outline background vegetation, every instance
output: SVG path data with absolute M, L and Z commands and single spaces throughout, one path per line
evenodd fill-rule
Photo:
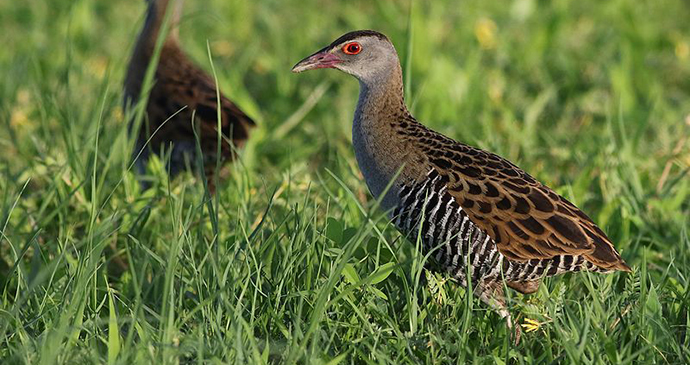
M 690 6 L 684 0 L 434 1 L 236 0 L 188 1 L 180 31 L 187 53 L 208 71 L 213 60 L 222 90 L 258 121 L 259 127 L 217 196 L 208 200 L 199 181 L 189 174 L 169 182 L 158 160 L 149 166 L 158 183 L 142 192 L 129 169 L 126 123 L 121 111 L 121 84 L 130 52 L 143 20 L 143 0 L 0 1 L 0 361 L 13 363 L 465 363 L 689 363 L 690 209 Z M 359 173 L 350 144 L 350 125 L 359 85 L 351 78 L 333 71 L 292 75 L 290 66 L 348 30 L 374 28 L 389 35 L 399 50 L 406 73 L 408 103 L 419 120 L 451 137 L 494 151 L 512 160 L 583 208 L 605 229 L 634 270 L 632 274 L 597 275 L 577 274 L 548 279 L 534 296 L 512 295 L 511 310 L 527 331 L 518 347 L 512 345 L 502 321 L 453 283 L 422 271 L 423 260 L 375 208 Z

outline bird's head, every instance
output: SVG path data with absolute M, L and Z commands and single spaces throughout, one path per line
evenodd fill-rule
M 379 32 L 368 30 L 360 30 L 345 34 L 327 46 L 299 62 L 292 68 L 292 72 L 297 73 L 314 69 L 325 68 L 334 68 L 352 75 L 364 82 L 377 77 L 383 73 L 387 73 L 399 66 L 398 57 L 394 47 L 388 38 Z

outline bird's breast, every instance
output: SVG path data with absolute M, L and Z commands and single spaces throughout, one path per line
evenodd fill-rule
M 386 211 L 397 207 L 400 189 L 406 185 L 410 179 L 410 167 L 409 160 L 412 153 L 413 147 L 404 141 L 385 123 L 378 122 L 356 115 L 353 126 L 352 140 L 356 159 L 369 189 L 374 198 L 381 199 L 382 206 Z

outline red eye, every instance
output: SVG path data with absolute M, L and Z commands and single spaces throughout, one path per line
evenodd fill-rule
M 355 55 L 361 52 L 362 48 L 360 44 L 356 42 L 352 42 L 347 44 L 343 46 L 342 51 L 346 54 L 351 55 Z

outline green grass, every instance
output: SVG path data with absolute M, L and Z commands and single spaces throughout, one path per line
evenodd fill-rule
M 156 178 L 153 189 L 142 192 L 129 168 L 127 125 L 121 111 L 121 83 L 130 51 L 143 19 L 144 1 L 51 0 L 46 2 L 0 1 L 0 324 L 0 363 L 19 363 L 326 363 L 480 363 L 673 364 L 690 362 L 690 175 L 690 8 L 683 0 L 439 1 L 310 1 L 292 0 L 187 2 L 181 32 L 184 48 L 209 71 L 208 41 L 221 88 L 260 124 L 231 175 L 218 189 L 218 200 L 205 201 L 203 186 L 190 174 L 169 182 L 158 160 L 152 162 L 149 173 Z M 452 282 L 423 272 L 423 260 L 376 208 L 360 176 L 350 144 L 350 127 L 359 85 L 351 77 L 332 71 L 291 75 L 290 66 L 345 32 L 368 27 L 387 33 L 397 46 L 406 72 L 408 102 L 417 118 L 444 134 L 498 153 L 518 164 L 587 211 L 609 235 L 635 272 L 605 276 L 585 273 L 549 278 L 534 296 L 511 296 L 511 310 L 521 324 L 530 319 L 541 324 L 514 347 L 502 321 Z

